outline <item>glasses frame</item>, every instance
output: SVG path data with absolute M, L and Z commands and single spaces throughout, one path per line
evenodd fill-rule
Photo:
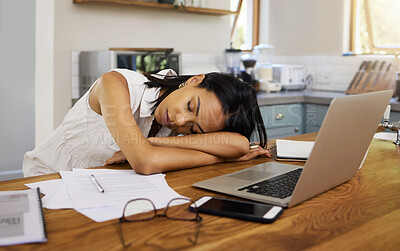
M 184 198 L 175 198 L 170 200 L 167 205 L 164 209 L 163 213 L 159 214 L 157 214 L 157 210 L 154 204 L 150 199 L 144 198 L 136 198 L 138 199 L 133 199 L 127 202 L 124 207 L 122 216 L 118 221 L 119 229 L 119 233 L 121 241 L 122 244 L 124 248 L 128 248 L 132 243 L 128 245 L 126 245 L 125 240 L 122 229 L 122 223 L 127 222 L 136 222 L 145 221 L 160 217 L 165 217 L 168 219 L 184 221 L 194 221 L 198 222 L 197 229 L 195 235 L 195 239 L 188 238 L 189 241 L 194 245 L 196 244 L 199 236 L 202 219 L 203 218 L 199 215 L 197 206 L 193 200 Z M 148 218 L 135 220 L 130 220 L 125 217 L 125 211 L 128 204 L 134 201 L 138 201 L 139 200 L 145 200 L 149 202 L 153 207 L 153 216 Z M 196 215 L 196 217 L 192 219 L 183 219 L 171 217 L 169 217 L 167 213 L 169 208 L 170 208 L 171 203 L 177 200 L 185 200 L 196 209 L 193 213 L 197 214 Z

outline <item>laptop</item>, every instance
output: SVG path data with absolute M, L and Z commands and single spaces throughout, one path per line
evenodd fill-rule
M 333 99 L 317 136 L 314 146 L 304 167 L 273 162 L 267 162 L 229 174 L 220 176 L 195 183 L 194 186 L 243 198 L 284 207 L 291 207 L 343 183 L 354 177 L 361 164 L 380 121 L 393 93 L 392 90 L 362 94 L 340 97 Z

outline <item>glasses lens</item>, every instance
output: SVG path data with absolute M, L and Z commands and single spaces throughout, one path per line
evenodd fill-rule
M 174 199 L 169 202 L 166 212 L 166 215 L 168 218 L 182 220 L 193 220 L 197 219 L 197 210 L 194 210 L 193 212 L 189 210 L 189 205 L 193 203 L 189 200 L 189 199 L 179 198 L 178 199 Z
M 144 199 L 139 199 L 137 200 L 129 201 L 125 208 L 124 213 L 124 218 L 129 221 L 134 221 L 150 219 L 154 217 L 155 213 L 155 209 L 151 201 Z

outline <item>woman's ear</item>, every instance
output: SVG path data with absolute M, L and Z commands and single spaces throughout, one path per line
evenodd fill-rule
M 199 74 L 197 75 L 196 75 L 192 77 L 187 80 L 187 85 L 193 86 L 197 86 L 198 85 L 204 80 L 205 76 L 204 74 Z

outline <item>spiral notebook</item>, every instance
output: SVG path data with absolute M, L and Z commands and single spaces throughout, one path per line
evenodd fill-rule
M 285 140 L 277 139 L 276 142 L 277 151 L 277 155 L 276 159 L 278 160 L 291 161 L 306 161 L 308 158 L 311 152 L 314 145 L 314 142 L 310 141 L 299 141 Z
M 46 242 L 47 238 L 43 211 L 39 188 L 35 189 L 16 191 L 0 191 L 0 246 L 2 246 L 29 243 Z

